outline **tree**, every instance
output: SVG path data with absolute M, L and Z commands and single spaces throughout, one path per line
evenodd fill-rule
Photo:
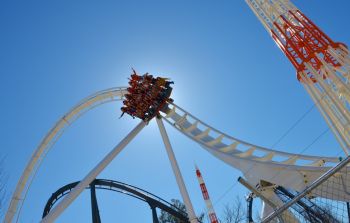
M 180 220 L 169 214 L 169 213 L 162 210 L 161 209 L 161 213 L 159 219 L 159 223 L 182 223 Z M 171 204 L 173 205 L 181 211 L 187 216 L 188 216 L 187 214 L 185 205 L 179 200 L 177 199 L 171 199 Z M 204 214 L 201 214 L 198 219 L 201 223 L 204 217 Z
M 237 196 L 234 200 L 232 204 L 228 204 L 224 205 L 223 214 L 221 219 L 218 219 L 220 223 L 241 223 L 246 222 L 246 209 L 241 199 Z M 162 210 L 161 209 L 161 214 L 159 218 L 159 222 L 162 223 L 181 223 L 180 221 L 173 216 Z M 173 205 L 182 211 L 186 213 L 186 209 L 184 204 L 180 201 L 176 199 L 172 199 L 171 202 Z M 204 217 L 205 219 L 206 214 L 202 213 L 199 218 L 198 218 L 200 222 L 204 222 Z M 210 222 L 210 221 L 207 216 L 205 223 L 206 222 Z
M 241 199 L 237 196 L 232 204 L 226 204 L 224 207 L 223 213 L 222 220 L 219 221 L 222 223 L 240 223 L 245 222 L 246 216 L 246 212 L 243 204 L 242 203 Z

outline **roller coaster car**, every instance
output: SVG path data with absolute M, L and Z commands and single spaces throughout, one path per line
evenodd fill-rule
M 141 119 L 146 122 L 148 122 L 158 114 L 160 110 L 167 106 L 167 102 L 174 102 L 170 97 L 173 88 L 169 85 L 175 83 L 166 78 L 159 77 L 155 78 L 151 75 L 147 73 L 141 76 L 139 74 L 138 76 L 134 69 L 129 79 L 129 86 L 127 89 L 128 93 L 125 95 L 125 99 L 123 102 L 124 106 L 121 108 L 122 112 L 122 117 L 125 112 L 134 118 L 136 117 Z

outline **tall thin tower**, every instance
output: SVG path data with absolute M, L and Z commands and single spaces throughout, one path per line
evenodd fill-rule
M 336 43 L 321 30 L 305 15 L 288 0 L 246 0 L 247 3 L 272 37 L 278 46 L 293 64 L 297 71 L 297 78 L 310 95 L 333 132 L 344 151 L 346 155 L 349 155 L 350 147 L 350 85 L 349 81 L 350 69 L 350 64 L 349 51 L 346 45 L 342 43 Z
M 219 223 L 212 205 L 207 189 L 203 179 L 200 171 L 197 166 L 195 166 L 197 178 L 202 192 L 203 197 L 205 201 L 207 207 L 209 219 L 210 219 L 210 223 Z

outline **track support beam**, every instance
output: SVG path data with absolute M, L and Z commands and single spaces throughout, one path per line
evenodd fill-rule
M 93 181 L 90 185 L 91 202 L 92 220 L 93 223 L 101 223 L 101 221 L 99 211 L 97 199 L 96 194 L 95 181 Z
M 198 223 L 198 220 L 195 214 L 189 195 L 187 190 L 181 173 L 177 162 L 168 136 L 163 122 L 160 118 L 156 118 L 157 123 L 164 143 L 173 171 L 182 197 L 191 223 Z
M 53 222 L 80 194 L 84 190 L 110 163 L 126 146 L 146 125 L 142 120 L 115 148 L 93 169 L 89 173 L 64 199 L 55 207 L 50 212 L 44 219 L 42 219 L 41 223 L 49 223 Z
M 159 223 L 158 217 L 157 214 L 156 207 L 155 206 L 150 204 L 150 207 L 152 211 L 152 217 L 153 223 Z

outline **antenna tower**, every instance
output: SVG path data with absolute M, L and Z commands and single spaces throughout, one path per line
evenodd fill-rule
M 209 219 L 210 219 L 210 223 L 219 223 L 214 210 L 205 184 L 200 171 L 197 166 L 195 166 L 197 178 L 202 192 L 203 197 L 205 201 L 207 207 Z

